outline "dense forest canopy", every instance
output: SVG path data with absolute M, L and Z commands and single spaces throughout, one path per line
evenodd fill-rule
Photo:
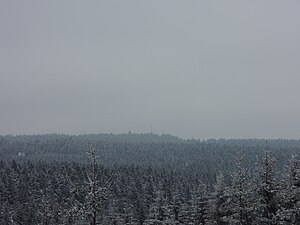
M 89 142 L 95 144 L 99 155 L 97 159 L 98 163 L 105 166 L 134 165 L 144 167 L 151 166 L 157 168 L 162 168 L 184 173 L 194 173 L 203 176 L 205 170 L 205 176 L 209 178 L 211 183 L 220 170 L 229 172 L 233 170 L 235 163 L 235 158 L 240 154 L 244 154 L 247 159 L 243 161 L 252 168 L 262 155 L 263 149 L 268 146 L 277 160 L 276 167 L 283 169 L 290 159 L 292 155 L 297 155 L 300 150 L 300 140 L 287 140 L 283 139 L 273 140 L 251 139 L 234 139 L 184 140 L 174 136 L 168 135 L 157 135 L 152 133 L 146 134 L 136 134 L 128 133 L 119 135 L 111 134 L 69 135 L 56 134 L 42 135 L 0 136 L 0 153 L 3 160 L 16 160 L 22 162 L 29 161 L 68 161 L 89 164 L 90 161 L 86 154 Z
M 195 140 L 184 140 L 170 135 L 142 134 L 129 134 L 65 135 L 60 134 L 40 135 L 0 136 L 0 225 L 17 224 L 140 224 L 148 225 L 164 224 L 299 224 L 300 218 L 299 202 L 300 190 L 300 164 L 297 156 L 300 152 L 300 140 L 223 139 Z M 92 143 L 97 156 L 88 155 Z

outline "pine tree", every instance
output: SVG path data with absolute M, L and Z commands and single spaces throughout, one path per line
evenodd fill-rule
M 281 224 L 287 224 L 300 225 L 300 161 L 298 157 L 294 155 L 290 163 L 290 165 L 289 172 L 286 177 L 283 181 L 282 189 L 280 193 L 280 208 L 278 213 L 278 217 Z
M 90 151 L 86 153 L 89 154 L 91 158 L 92 162 L 91 167 L 91 176 L 92 177 L 88 176 L 89 182 L 88 182 L 90 189 L 90 190 L 87 197 L 87 204 L 84 208 L 84 210 L 86 214 L 91 225 L 97 225 L 97 221 L 99 214 L 100 214 L 103 202 L 105 201 L 108 194 L 108 190 L 111 184 L 111 176 L 102 187 L 98 184 L 97 169 L 97 163 L 96 159 L 99 157 L 96 153 L 96 148 L 94 145 L 90 145 Z
M 231 209 L 233 214 L 230 218 L 231 224 L 246 225 L 252 225 L 252 220 L 251 215 L 253 215 L 252 198 L 253 200 L 253 185 L 250 181 L 249 173 L 249 169 L 243 166 L 244 155 L 239 151 L 236 164 L 237 169 L 232 174 L 232 184 L 229 190 L 232 197 L 230 204 Z
M 195 207 L 195 214 L 196 212 L 195 219 L 195 225 L 206 225 L 209 218 L 209 206 L 210 196 L 207 189 L 206 185 L 203 184 L 199 186 L 196 194 Z
M 275 158 L 271 154 L 270 150 L 266 147 L 264 150 L 264 155 L 262 160 L 258 168 L 257 198 L 256 207 L 256 211 L 257 215 L 255 215 L 256 221 L 255 223 L 259 225 L 273 225 L 277 224 L 277 214 L 279 202 L 278 201 L 278 188 L 279 190 L 278 184 L 276 181 L 274 166 Z
M 214 192 L 212 194 L 213 197 L 210 203 L 211 204 L 210 221 L 209 225 L 210 224 L 224 225 L 228 225 L 231 217 L 232 217 L 232 210 L 230 206 L 230 201 L 231 197 L 227 187 L 226 187 L 223 173 L 220 173 L 217 177 L 217 181 L 216 183 Z

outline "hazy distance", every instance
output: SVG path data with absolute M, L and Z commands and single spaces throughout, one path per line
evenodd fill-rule
M 142 132 L 169 133 L 185 138 L 300 138 L 300 133 L 300 1 L 259 0 L 249 1 L 174 1 L 81 1 L 77 0 L 53 1 L 19 1 L 3 0 L 0 4 L 0 134 L 27 134 L 64 133 L 68 134 Z

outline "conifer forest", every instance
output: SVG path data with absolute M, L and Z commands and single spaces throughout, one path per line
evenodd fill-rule
M 245 139 L 232 139 L 184 140 L 170 135 L 142 134 L 128 134 L 119 135 L 107 134 L 74 136 L 54 134 L 44 135 L 0 136 L 0 225 L 7 225 L 116 225 L 235 225 L 300 225 L 300 161 L 298 156 L 300 152 L 300 141 L 279 139 L 275 140 Z
M 300 0 L 252 0 L 248 1 L 234 0 L 219 1 L 203 0 L 112 0 L 0 0 L 0 225 L 300 225 Z

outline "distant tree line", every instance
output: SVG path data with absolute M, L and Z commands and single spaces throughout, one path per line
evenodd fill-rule
M 183 140 L 170 135 L 142 134 L 141 135 L 129 133 L 117 135 L 109 134 L 87 135 L 61 135 L 57 134 L 43 135 L 0 136 L 0 154 L 2 159 L 6 161 L 14 160 L 20 162 L 25 162 L 29 160 L 32 162 L 38 161 L 59 162 L 76 162 L 87 165 L 90 161 L 86 154 L 88 143 L 91 142 L 97 146 L 97 151 L 100 156 L 97 160 L 98 164 L 108 167 L 134 165 L 136 166 L 157 168 L 175 171 L 182 174 L 196 174 L 207 185 L 211 187 L 216 181 L 216 175 L 221 171 L 225 171 L 225 174 L 230 173 L 234 170 L 236 153 L 240 151 L 245 155 L 246 160 L 243 161 L 244 166 L 253 168 L 258 159 L 262 157 L 263 153 L 262 149 L 266 146 L 266 141 L 258 139 L 231 139 L 227 140 L 223 139 L 218 140 L 212 139 L 202 141 L 196 140 Z M 287 165 L 292 155 L 296 155 L 300 153 L 300 140 L 289 140 L 279 139 L 277 140 L 268 140 L 268 144 L 275 158 L 279 159 L 275 166 L 277 170 L 283 170 L 285 165 Z

